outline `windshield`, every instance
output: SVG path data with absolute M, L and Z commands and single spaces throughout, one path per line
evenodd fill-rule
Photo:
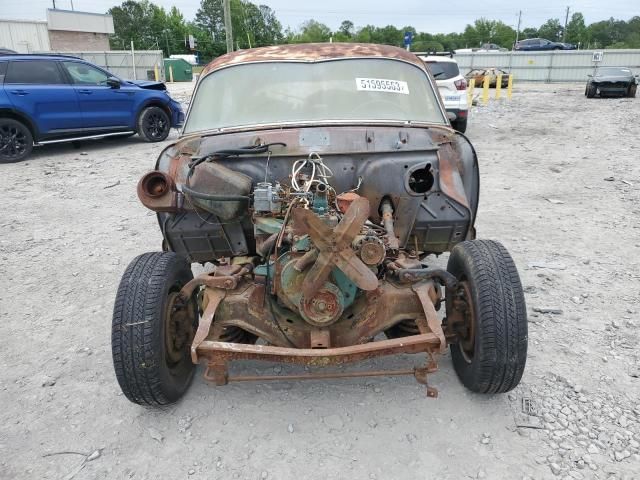
M 396 60 L 367 58 L 324 61 L 312 63 L 294 62 L 272 62 L 250 63 L 225 68 L 204 77 L 197 87 L 185 125 L 184 134 L 207 130 L 267 124 L 343 121 L 367 122 L 406 121 L 446 124 L 446 120 L 440 108 L 437 98 L 425 72 L 413 65 Z
M 622 76 L 631 75 L 631 71 L 628 69 L 622 68 L 604 67 L 598 69 L 597 72 L 598 75 L 620 75 Z
M 446 62 L 426 61 L 425 64 L 432 74 L 436 80 L 445 80 L 453 78 L 460 74 L 458 64 L 454 62 Z

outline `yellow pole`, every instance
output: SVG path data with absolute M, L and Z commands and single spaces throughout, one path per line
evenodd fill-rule
M 510 100 L 512 97 L 512 91 L 513 79 L 513 75 L 511 74 L 509 74 L 508 81 L 507 94 L 507 98 Z
M 155 81 L 159 81 L 159 72 L 157 64 L 155 65 L 154 66 L 154 71 Z
M 173 71 L 172 65 L 169 65 L 169 73 L 170 83 L 172 83 L 174 82 Z
M 487 105 L 489 100 L 489 92 L 490 76 L 486 75 L 484 77 L 483 88 L 482 101 L 484 105 Z
M 498 74 L 496 78 L 495 95 L 496 100 L 499 100 L 501 97 L 502 74 Z
M 474 89 L 475 87 L 475 78 L 471 78 L 469 82 L 467 94 L 468 94 L 468 99 L 467 97 L 468 105 L 471 106 L 472 105 Z

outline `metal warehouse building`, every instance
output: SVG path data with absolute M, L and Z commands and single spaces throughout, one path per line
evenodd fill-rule
M 7 48 L 22 53 L 30 53 L 36 51 L 66 51 L 77 50 L 80 45 L 83 50 L 106 51 L 110 50 L 109 43 L 109 35 L 114 33 L 113 18 L 109 15 L 54 9 L 47 9 L 47 21 L 39 21 L 0 19 L 0 48 Z

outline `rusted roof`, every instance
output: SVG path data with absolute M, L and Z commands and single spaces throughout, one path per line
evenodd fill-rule
M 354 43 L 308 43 L 306 44 L 294 44 L 278 45 L 238 51 L 218 57 L 203 69 L 202 76 L 224 67 L 249 62 L 272 61 L 290 61 L 311 62 L 350 57 L 369 57 L 399 59 L 414 64 L 422 69 L 425 68 L 423 62 L 413 54 L 401 48 L 385 45 Z

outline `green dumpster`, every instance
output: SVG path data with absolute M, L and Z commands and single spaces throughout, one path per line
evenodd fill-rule
M 175 59 L 171 58 L 164 59 L 165 76 L 167 81 L 182 82 L 191 82 L 193 79 L 193 75 L 192 66 L 186 60 L 178 58 Z

